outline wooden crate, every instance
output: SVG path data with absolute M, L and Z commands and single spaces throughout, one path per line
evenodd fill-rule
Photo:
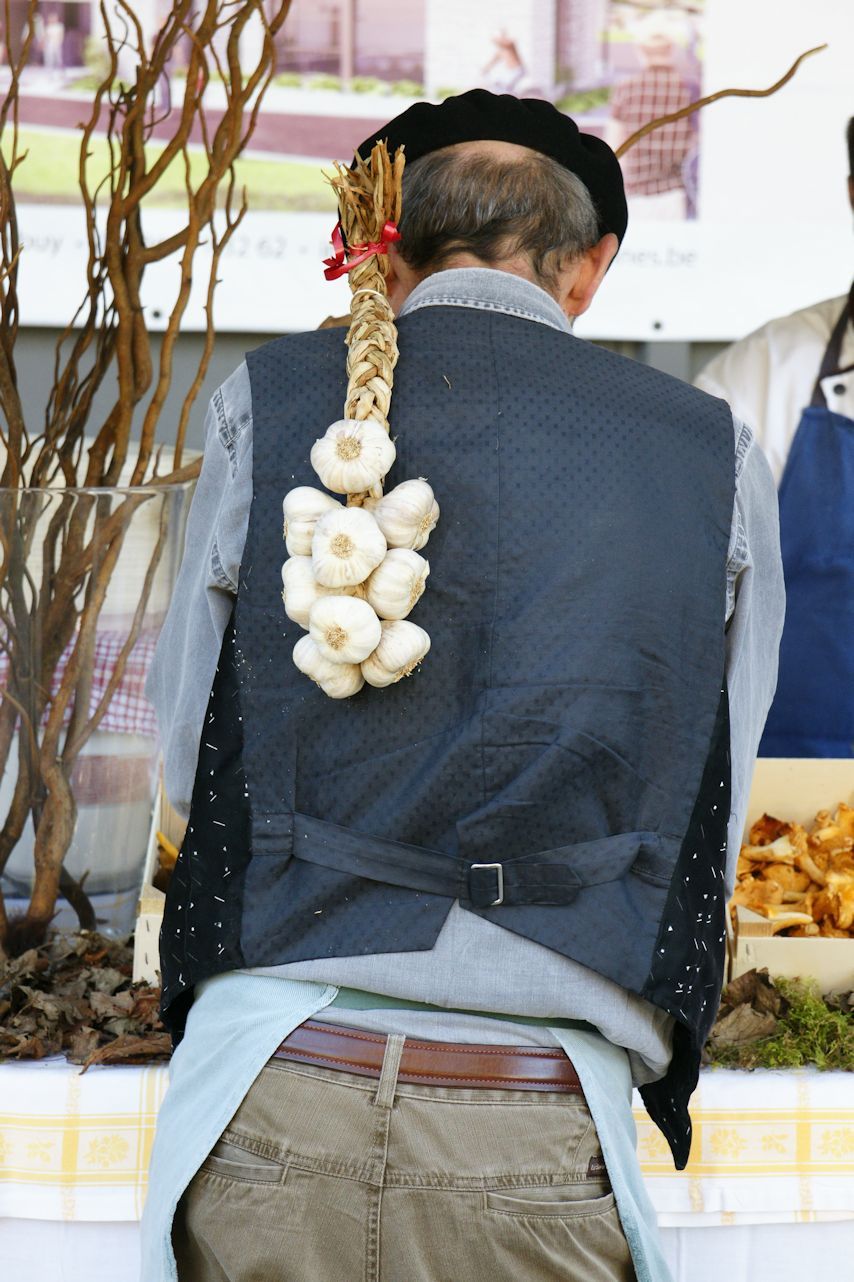
M 823 992 L 846 991 L 854 988 L 854 940 L 827 938 L 791 939 L 772 935 L 770 921 L 740 905 L 737 910 L 735 928 L 730 940 L 730 977 L 734 978 L 750 969 L 766 967 L 771 976 L 814 978 Z M 749 800 L 746 830 L 764 813 L 810 827 L 818 810 L 834 810 L 841 801 L 854 806 L 854 759 L 759 759 L 757 764 Z
M 133 981 L 144 980 L 153 984 L 160 984 L 159 936 L 166 895 L 152 884 L 158 867 L 158 852 L 157 831 L 162 832 L 175 846 L 180 847 L 187 824 L 170 805 L 161 788 L 154 809 L 143 873 L 134 938 Z

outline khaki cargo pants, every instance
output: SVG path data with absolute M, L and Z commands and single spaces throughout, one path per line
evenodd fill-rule
M 180 1282 L 632 1282 L 635 1276 L 588 1108 L 580 1095 L 545 1092 L 444 1088 L 396 1083 L 403 1038 L 390 1036 L 380 1081 L 324 1068 L 274 1060 L 264 1068 L 217 1145 L 191 1183 L 180 1204 L 173 1230 Z

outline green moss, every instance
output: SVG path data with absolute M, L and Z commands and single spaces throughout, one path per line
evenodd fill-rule
M 770 1037 L 742 1046 L 715 1046 L 710 1043 L 708 1049 L 713 1062 L 729 1067 L 744 1068 L 794 1068 L 811 1064 L 822 1070 L 839 1070 L 854 1071 L 854 1015 L 830 1008 L 822 998 L 815 983 L 799 980 L 774 978 L 774 984 L 789 1004 L 786 1014 L 779 1018 L 776 1032 Z

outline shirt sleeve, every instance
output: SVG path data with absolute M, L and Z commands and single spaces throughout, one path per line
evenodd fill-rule
M 754 437 L 767 454 L 768 442 L 766 437 L 769 391 L 772 371 L 770 347 L 764 330 L 760 330 L 727 348 L 706 365 L 694 381 L 699 389 L 728 402 L 736 419 L 751 425 Z
M 779 534 L 777 492 L 770 468 L 750 429 L 736 421 L 736 497 L 728 570 L 732 584 L 733 606 L 726 631 L 726 676 L 729 695 L 732 799 L 728 834 L 727 897 L 732 894 L 757 749 L 776 687 L 779 644 L 785 615 L 785 596 Z
M 246 366 L 242 365 L 212 398 L 205 421 L 205 446 L 202 467 L 189 512 L 183 558 L 167 616 L 158 643 L 145 691 L 155 707 L 162 746 L 165 791 L 174 808 L 185 817 L 189 813 L 202 728 L 222 642 L 233 608 L 245 542 L 252 489 L 251 401 Z

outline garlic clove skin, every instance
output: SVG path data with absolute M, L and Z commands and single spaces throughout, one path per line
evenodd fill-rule
M 410 675 L 430 650 L 430 638 L 425 630 L 408 620 L 393 620 L 382 623 L 382 637 L 376 649 L 360 666 L 365 680 L 374 687 L 384 688 Z
M 384 558 L 387 548 L 386 541 L 372 514 L 356 507 L 341 508 L 323 515 L 317 522 L 312 542 L 312 560 L 315 579 L 323 586 L 339 589 L 363 583 Z
M 310 455 L 311 464 L 324 486 L 335 493 L 353 494 L 369 490 L 380 484 L 394 462 L 396 451 L 388 432 L 379 424 L 373 421 L 341 420 L 330 426 L 324 436 L 315 442 Z
M 315 601 L 309 614 L 309 634 L 323 657 L 335 663 L 358 664 L 372 653 L 379 643 L 382 631 L 380 621 L 371 606 L 365 601 L 350 596 L 329 594 Z
M 440 510 L 434 496 L 432 488 L 424 478 L 402 482 L 382 497 L 371 509 L 372 513 L 385 536 L 390 547 L 418 550 L 426 544 L 439 519 Z
M 310 609 L 317 599 L 330 593 L 332 589 L 326 588 L 316 582 L 313 570 L 311 557 L 307 555 L 296 555 L 285 561 L 282 568 L 283 591 L 282 595 L 286 615 L 304 629 L 308 629 Z
M 288 492 L 283 501 L 284 535 L 289 556 L 310 556 L 312 537 L 317 520 L 326 512 L 341 507 L 340 502 L 324 492 L 310 486 L 299 486 Z
M 336 699 L 348 698 L 357 693 L 365 683 L 359 665 L 331 662 L 323 656 L 310 636 L 306 635 L 296 643 L 293 653 L 293 660 L 297 668 L 312 680 L 330 697 Z
M 415 551 L 403 548 L 392 548 L 365 583 L 366 599 L 380 618 L 386 620 L 402 620 L 410 613 L 424 591 L 429 570 L 429 562 Z
M 304 629 L 308 630 L 310 608 L 319 597 L 336 593 L 366 600 L 366 583 L 338 588 L 331 588 L 318 584 L 314 576 L 311 555 L 296 555 L 286 560 L 282 567 L 283 590 L 282 595 L 286 615 Z

